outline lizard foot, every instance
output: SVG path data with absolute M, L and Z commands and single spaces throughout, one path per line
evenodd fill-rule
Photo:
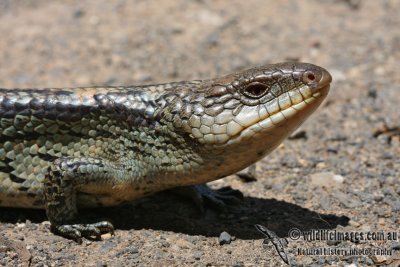
M 173 193 L 174 192 L 180 195 L 191 198 L 199 209 L 204 213 L 205 202 L 212 207 L 222 211 L 226 211 L 228 205 L 233 204 L 239 204 L 243 197 L 243 194 L 238 190 L 233 189 L 229 186 L 216 190 L 210 188 L 204 184 L 199 185 L 189 186 L 185 187 L 181 187 L 173 189 Z
M 101 235 L 105 233 L 109 233 L 114 234 L 114 227 L 110 222 L 106 221 L 102 221 L 97 223 L 89 224 L 67 224 L 51 226 L 51 229 L 54 233 L 73 240 L 80 244 L 82 243 L 82 237 L 85 237 L 91 239 L 97 240 L 101 240 Z

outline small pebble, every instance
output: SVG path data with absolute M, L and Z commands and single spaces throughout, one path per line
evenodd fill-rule
M 106 233 L 101 235 L 102 240 L 107 240 L 113 237 L 112 236 L 110 233 Z
M 349 225 L 354 227 L 358 228 L 361 224 L 353 220 L 350 220 L 349 223 Z
M 391 195 L 392 193 L 392 192 L 391 188 L 384 188 L 382 191 L 384 195 Z
M 116 244 L 109 241 L 104 242 L 101 246 L 100 251 L 103 252 L 108 252 L 112 250 L 116 245 Z
M 379 202 L 383 200 L 384 196 L 382 195 L 376 195 L 373 197 L 376 202 Z
M 166 247 L 170 247 L 170 244 L 165 240 L 160 240 L 160 242 L 161 246 Z
M 320 173 L 315 173 L 310 176 L 311 180 L 311 184 L 315 185 L 316 186 L 322 186 L 328 189 L 332 188 L 333 187 L 339 187 L 344 181 L 345 180 L 343 176 L 336 174 L 332 172 L 318 172 Z
M 338 191 L 336 191 L 334 195 L 334 197 L 340 201 L 345 207 L 350 208 L 354 208 L 358 207 L 362 205 L 362 202 L 354 195 L 345 194 L 345 193 Z
M 327 245 L 331 246 L 335 246 L 341 243 L 341 241 L 339 240 L 327 240 Z
M 73 17 L 77 19 L 83 17 L 85 13 L 84 10 L 80 9 L 78 9 L 73 12 Z
M 200 260 L 201 256 L 203 256 L 203 252 L 201 251 L 194 251 L 193 254 L 193 258 L 197 260 Z
M 245 266 L 243 262 L 239 261 L 237 262 L 232 266 L 235 267 L 244 267 Z
M 325 192 L 325 194 L 322 194 L 319 200 L 319 205 L 322 209 L 327 210 L 331 207 L 331 203 L 329 195 L 328 196 Z
M 299 139 L 303 139 L 307 140 L 308 139 L 306 131 L 302 130 L 298 130 L 300 131 L 297 131 L 290 136 L 289 137 L 288 139 L 291 140 Z
M 400 243 L 394 243 L 393 245 L 392 243 L 391 250 L 393 250 L 400 251 Z
M 399 212 L 400 210 L 400 201 L 398 200 L 391 202 L 392 211 L 395 212 Z
M 224 232 L 221 233 L 219 237 L 219 244 L 222 245 L 226 244 L 230 244 L 232 240 L 232 238 L 230 234 L 224 231 Z
M 387 259 L 387 258 L 388 257 L 379 255 L 375 255 L 371 257 L 371 258 L 375 264 L 380 265 L 385 263 Z

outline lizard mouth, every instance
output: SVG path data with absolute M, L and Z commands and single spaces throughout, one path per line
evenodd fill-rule
M 283 94 L 269 102 L 258 107 L 258 117 L 251 124 L 246 127 L 243 127 L 236 135 L 231 137 L 226 144 L 230 145 L 241 142 L 243 139 L 247 139 L 261 133 L 272 136 L 276 135 L 275 130 L 284 126 L 288 135 L 292 132 L 317 108 L 327 95 L 330 88 L 330 76 L 317 86 L 313 87 L 309 86 L 305 86 L 293 89 L 290 91 Z

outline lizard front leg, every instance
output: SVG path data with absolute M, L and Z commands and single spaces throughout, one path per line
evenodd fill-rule
M 45 181 L 46 212 L 51 224 L 51 230 L 55 233 L 65 237 L 73 239 L 79 243 L 82 243 L 82 237 L 93 237 L 100 239 L 101 234 L 109 232 L 113 233 L 114 229 L 113 225 L 107 221 L 103 221 L 91 224 L 83 224 L 77 223 L 77 206 L 76 202 L 77 188 L 81 185 L 91 182 L 96 179 L 103 179 L 111 175 L 106 172 L 114 166 L 108 161 L 104 163 L 104 160 L 91 158 L 75 158 L 68 157 L 56 159 L 49 168 Z

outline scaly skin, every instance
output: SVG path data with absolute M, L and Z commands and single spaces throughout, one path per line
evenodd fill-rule
M 316 109 L 328 93 L 331 77 L 327 71 L 317 66 L 305 63 L 283 63 L 256 68 L 215 79 L 144 86 L 44 89 L 0 89 L 0 206 L 32 208 L 45 208 L 54 232 L 79 240 L 83 236 L 99 236 L 101 232 L 112 231 L 112 225 L 107 222 L 87 225 L 77 224 L 77 207 L 111 206 L 136 199 L 155 192 L 180 186 L 197 185 L 224 177 L 239 171 L 260 159 L 273 150 Z

